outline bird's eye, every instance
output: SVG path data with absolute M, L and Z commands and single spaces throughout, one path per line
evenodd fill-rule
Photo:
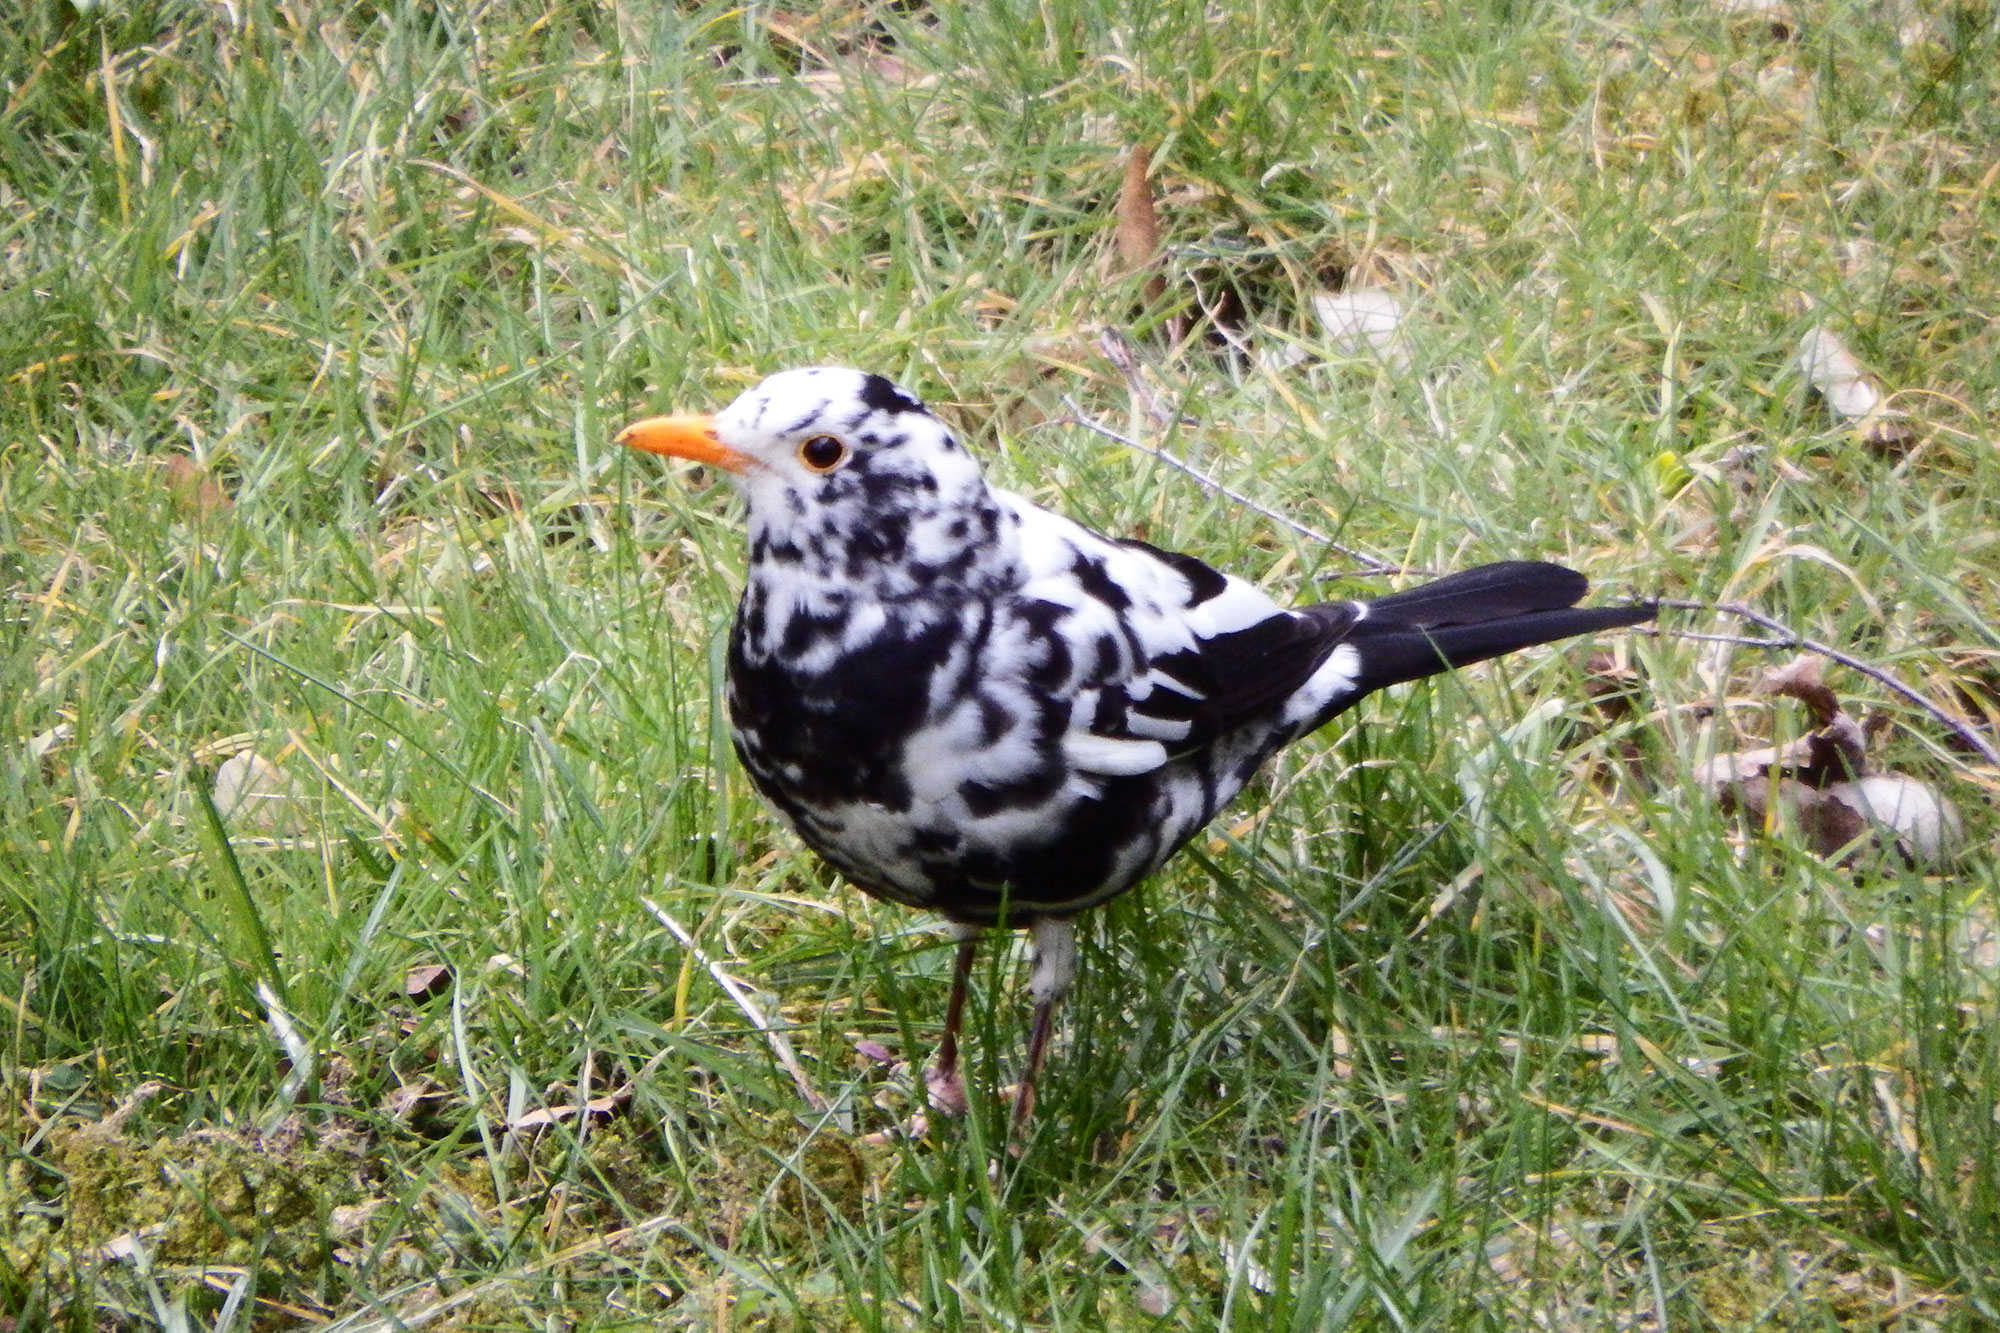
M 810 469 L 817 472 L 827 472 L 840 464 L 848 455 L 847 447 L 838 438 L 828 435 L 818 435 L 805 440 L 799 448 L 799 459 Z

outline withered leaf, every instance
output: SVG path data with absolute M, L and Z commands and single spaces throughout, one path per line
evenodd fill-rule
M 1884 450 L 1907 444 L 1913 437 L 1902 412 L 1889 406 L 1887 395 L 1880 382 L 1836 335 L 1822 327 L 1814 327 L 1801 338 L 1795 358 L 1800 372 L 1820 395 L 1837 418 L 1854 423 L 1866 442 Z
M 1909 864 L 1926 867 L 1950 859 L 1963 843 L 1963 827 L 1951 803 L 1929 785 L 1900 773 L 1876 772 L 1867 752 L 1869 730 L 1846 713 L 1835 692 L 1823 682 L 1819 658 L 1808 655 L 1768 673 L 1760 685 L 1764 691 L 1800 700 L 1820 725 L 1818 729 L 1785 745 L 1719 754 L 1696 767 L 1694 781 L 1728 813 L 1741 813 L 1751 825 L 1766 831 L 1781 824 L 1793 828 L 1816 854 L 1854 866 L 1871 847 L 1894 847 Z
M 1805 653 L 1786 665 L 1768 670 L 1760 686 L 1766 692 L 1794 698 L 1807 705 L 1817 725 L 1825 726 L 1841 712 L 1838 696 L 1824 683 L 1820 657 Z
M 1793 783 L 1785 786 L 1783 793 L 1788 799 L 1801 831 L 1814 852 L 1823 857 L 1831 857 L 1847 849 L 1852 849 L 1869 827 L 1865 816 L 1837 795 L 1848 784 L 1840 784 L 1821 792 Z
M 234 504 L 221 484 L 186 454 L 171 454 L 165 462 L 166 480 L 176 508 L 184 519 L 202 519 L 227 510 Z
M 1150 150 L 1144 143 L 1133 146 L 1127 159 L 1116 211 L 1116 246 L 1122 272 L 1135 272 L 1147 266 L 1158 252 L 1161 234 L 1156 207 L 1148 175 L 1150 168 Z
M 445 1101 L 445 1094 L 429 1077 L 420 1077 L 411 1082 L 400 1084 L 385 1095 L 377 1108 L 392 1119 L 405 1122 L 420 1111 Z
M 605 1095 L 589 1099 L 580 1105 L 573 1103 L 531 1110 L 510 1121 L 507 1127 L 511 1130 L 522 1130 L 544 1127 L 582 1114 L 594 1119 L 607 1119 L 631 1099 L 631 1089 L 627 1087 Z
M 403 982 L 403 991 L 410 999 L 425 1000 L 434 997 L 448 987 L 453 975 L 451 967 L 441 964 L 429 964 L 411 968 L 405 975 Z
M 1586 662 L 1585 692 L 1609 720 L 1621 720 L 1633 714 L 1644 683 L 1637 671 L 1621 662 L 1614 653 L 1598 651 L 1590 654 Z
M 1330 347 L 1347 355 L 1373 355 L 1393 369 L 1406 370 L 1412 362 L 1411 348 L 1403 330 L 1407 312 L 1400 298 L 1385 288 L 1364 286 L 1337 292 L 1323 292 L 1313 295 L 1312 305 L 1326 333 Z
M 1867 738 L 1861 725 L 1843 710 L 1834 691 L 1823 682 L 1820 658 L 1808 653 L 1767 673 L 1760 687 L 1766 692 L 1796 699 L 1806 706 L 1819 730 L 1801 739 L 1802 750 L 1787 757 L 1785 765 L 1791 775 L 1813 787 L 1824 787 L 1831 782 L 1868 774 Z
M 217 809 L 225 816 L 262 830 L 277 832 L 296 829 L 302 816 L 297 803 L 298 794 L 292 779 L 272 762 L 250 750 L 245 750 L 231 756 L 215 769 L 212 792 Z
M 1901 773 L 1885 772 L 1827 788 L 1822 806 L 1835 806 L 1852 813 L 1843 823 L 1855 826 L 1842 845 L 1852 842 L 1873 825 L 1908 862 L 1919 867 L 1939 864 L 1952 858 L 1964 844 L 1964 828 L 1955 807 L 1932 786 Z

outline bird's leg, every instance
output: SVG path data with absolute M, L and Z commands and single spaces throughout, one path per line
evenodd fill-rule
M 952 929 L 959 939 L 943 1032 L 936 1065 L 926 1079 L 930 1103 L 945 1114 L 964 1115 L 968 1104 L 963 1079 L 959 1071 L 959 1033 L 980 931 L 978 926 L 953 923 Z
M 1025 1070 L 1017 1088 L 1012 1120 L 1013 1132 L 1018 1136 L 1034 1111 L 1037 1078 L 1044 1063 L 1056 1008 L 1073 983 L 1077 963 L 1074 924 L 1070 918 L 1039 917 L 1032 926 L 1034 960 L 1029 989 L 1035 1004 Z

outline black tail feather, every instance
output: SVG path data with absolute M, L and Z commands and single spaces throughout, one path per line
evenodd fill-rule
M 1648 602 L 1622 606 L 1579 608 L 1573 605 L 1589 591 L 1586 578 L 1572 570 L 1545 562 L 1502 562 L 1469 570 L 1374 601 L 1345 637 L 1360 657 L 1355 696 L 1548 642 L 1638 624 L 1654 618 L 1657 604 Z
M 1581 573 L 1555 563 L 1534 561 L 1509 561 L 1489 564 L 1447 575 L 1416 587 L 1392 593 L 1368 604 L 1370 619 L 1382 619 L 1410 627 L 1467 624 L 1534 612 L 1570 608 L 1588 592 L 1588 581 Z

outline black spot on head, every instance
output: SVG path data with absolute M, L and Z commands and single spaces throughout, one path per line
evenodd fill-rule
M 875 455 L 863 453 L 857 455 L 853 465 L 843 474 L 850 479 L 848 489 L 858 488 L 871 507 L 910 506 L 910 494 L 935 494 L 939 488 L 936 478 L 928 471 L 908 472 L 897 470 L 894 465 Z
M 891 414 L 926 411 L 921 403 L 890 380 L 878 374 L 866 374 L 863 379 L 859 395 L 861 401 L 871 409 Z
M 817 423 L 831 405 L 831 399 L 823 399 L 795 420 L 777 431 L 781 435 L 799 434 Z
M 854 534 L 847 545 L 845 568 L 848 578 L 861 579 L 872 566 L 894 564 L 902 559 L 907 547 L 910 525 L 910 519 L 902 513 L 890 512 L 881 515 L 868 527 Z

